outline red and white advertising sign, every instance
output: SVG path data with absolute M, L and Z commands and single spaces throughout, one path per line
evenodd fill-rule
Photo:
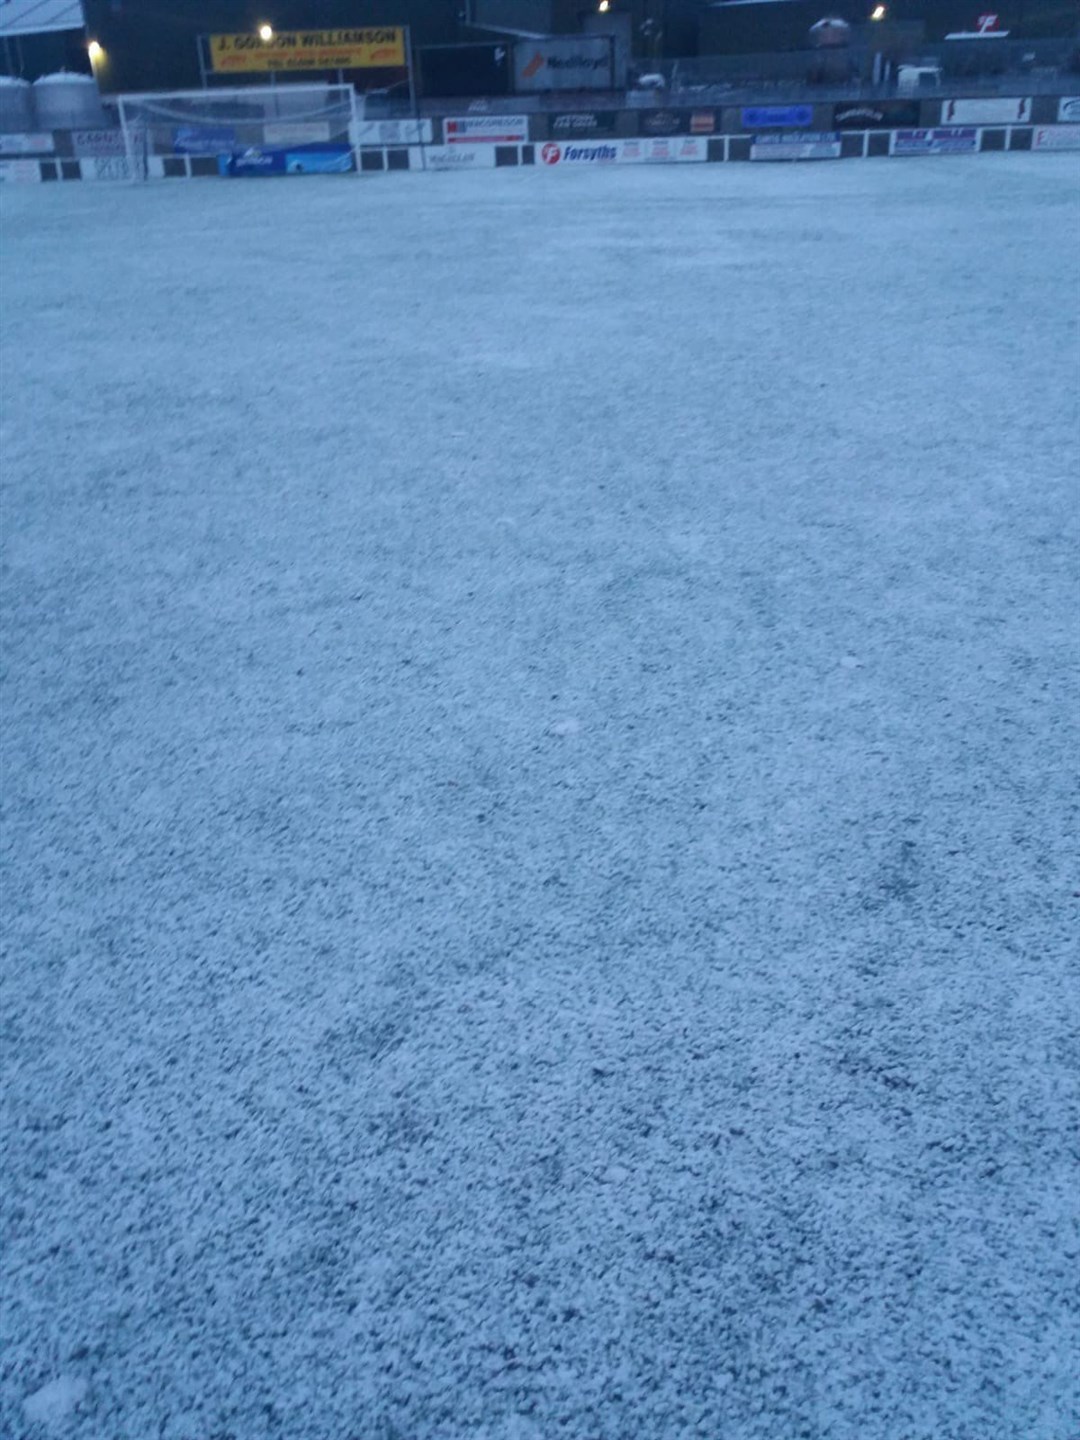
M 565 165 L 600 167 L 613 164 L 637 164 L 703 162 L 708 158 L 708 141 L 699 137 L 673 136 L 577 143 L 549 142 L 539 149 L 540 164 L 548 166 Z
M 444 141 L 446 145 L 463 144 L 520 144 L 528 142 L 528 117 L 524 115 L 492 115 L 488 114 L 449 118 L 444 121 Z

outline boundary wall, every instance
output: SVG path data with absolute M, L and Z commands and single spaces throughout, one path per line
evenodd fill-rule
M 266 144 L 240 146 L 217 154 L 229 140 L 208 133 L 206 153 L 191 153 L 167 135 L 156 135 L 153 150 L 142 159 L 138 178 L 183 179 L 224 175 L 234 177 L 427 170 L 445 172 L 527 166 L 556 170 L 628 164 L 774 162 L 1013 151 L 1080 151 L 1080 95 L 1033 96 L 861 101 L 703 108 L 603 111 L 577 110 L 516 115 L 476 112 L 410 121 L 361 121 L 347 144 L 305 143 L 301 136 L 287 149 Z M 0 182 L 120 181 L 134 178 L 120 129 L 0 134 Z

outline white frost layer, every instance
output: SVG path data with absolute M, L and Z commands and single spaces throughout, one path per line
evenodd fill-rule
M 4 190 L 2 205 L 5 1033 L 0 1434 L 39 1439 L 34 1398 L 60 1374 L 90 1387 L 64 1424 L 73 1436 L 259 1440 L 553 1440 L 789 1440 L 1062 1440 L 1077 1415 L 1075 877 L 1078 169 L 1072 157 L 998 156 L 904 164 L 471 175 Z

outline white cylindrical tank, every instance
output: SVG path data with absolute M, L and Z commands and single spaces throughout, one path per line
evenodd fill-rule
M 96 81 L 90 76 L 63 71 L 37 79 L 33 86 L 37 127 L 42 130 L 91 129 L 103 127 L 107 122 Z
M 16 77 L 0 76 L 0 133 L 28 132 L 34 130 L 34 112 L 32 87 L 28 81 Z

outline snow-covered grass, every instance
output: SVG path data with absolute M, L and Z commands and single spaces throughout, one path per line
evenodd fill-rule
M 153 1440 L 1074 1440 L 1078 1426 L 1077 1197 L 1076 795 L 1080 172 L 1074 156 L 1001 156 L 953 160 L 112 187 L 62 186 L 3 191 L 5 1139 L 0 1434 Z

